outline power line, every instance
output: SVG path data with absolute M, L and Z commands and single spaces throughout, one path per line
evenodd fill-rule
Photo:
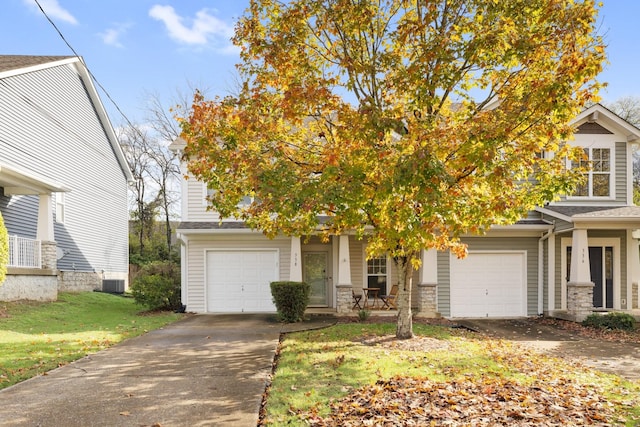
M 114 106 L 130 127 L 135 128 L 135 127 L 121 109 L 109 93 L 97 79 L 82 58 L 67 40 L 59 29 L 53 21 L 47 14 L 43 8 L 38 0 L 33 0 L 37 5 L 42 13 L 50 23 L 59 35 L 64 42 L 77 58 L 82 62 L 86 69 L 89 75 L 95 84 L 99 87 Z

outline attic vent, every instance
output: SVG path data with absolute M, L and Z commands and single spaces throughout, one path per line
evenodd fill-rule
M 114 279 L 104 279 L 102 282 L 102 291 L 108 293 L 120 294 L 124 293 L 124 289 L 125 285 L 124 280 Z

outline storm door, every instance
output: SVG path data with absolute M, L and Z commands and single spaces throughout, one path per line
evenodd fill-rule
M 303 280 L 310 285 L 311 289 L 309 304 L 311 306 L 328 306 L 328 279 L 327 275 L 328 261 L 328 252 L 303 252 Z

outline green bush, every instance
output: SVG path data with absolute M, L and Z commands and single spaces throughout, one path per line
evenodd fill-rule
M 602 329 L 631 331 L 635 329 L 635 318 L 631 315 L 627 313 L 617 312 L 611 312 L 603 315 L 595 313 L 588 316 L 582 323 L 585 326 Z
M 280 320 L 291 323 L 294 322 L 302 321 L 304 317 L 304 313 L 309 302 L 310 287 L 306 282 L 279 281 L 270 284 L 273 301 L 276 307 Z
M 167 261 L 157 261 L 144 266 L 133 280 L 130 290 L 137 304 L 146 306 L 149 310 L 179 310 L 183 307 L 181 303 L 180 270 L 179 265 L 175 263 Z

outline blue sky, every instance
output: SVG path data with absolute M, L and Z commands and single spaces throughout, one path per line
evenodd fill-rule
M 166 105 L 170 105 L 179 93 L 190 93 L 191 88 L 202 88 L 209 96 L 226 94 L 234 88 L 234 65 L 238 60 L 237 52 L 228 40 L 233 31 L 234 23 L 248 5 L 247 0 L 37 0 L 68 42 L 79 55 L 83 56 L 90 70 L 126 115 L 133 121 L 143 121 L 145 104 L 149 94 L 157 94 Z M 640 36 L 636 22 L 640 12 L 640 0 L 605 0 L 599 16 L 601 33 L 606 39 L 609 62 L 599 79 L 610 84 L 601 94 L 604 102 L 613 101 L 624 96 L 640 96 Z M 3 6 L 0 16 L 0 54 L 51 55 L 74 55 L 71 50 L 39 9 L 36 0 L 2 0 Z M 103 92 L 98 90 L 115 126 L 124 121 Z

